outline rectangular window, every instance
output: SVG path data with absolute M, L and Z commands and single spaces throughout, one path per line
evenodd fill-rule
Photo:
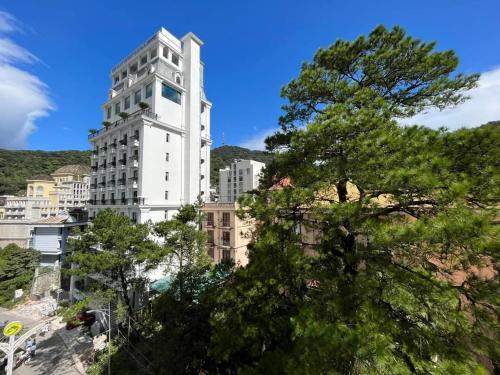
M 230 252 L 230 250 L 228 250 L 224 249 L 222 252 L 222 259 L 225 261 L 227 261 L 231 259 Z
M 62 240 L 58 240 L 58 249 L 61 249 L 62 247 Z
M 139 90 L 134 93 L 134 104 L 136 105 L 140 103 L 141 99 L 141 90 Z
M 164 219 L 167 220 L 168 220 L 168 210 L 165 210 L 164 213 Z
M 150 51 L 150 60 L 156 57 L 157 55 L 157 49 L 155 48 L 151 50 Z
M 118 102 L 119 103 L 115 103 L 115 115 L 118 115 L 119 114 L 121 110 L 120 107 L 120 103 Z
M 230 225 L 230 213 L 228 212 L 223 212 L 222 217 L 222 226 L 227 227 L 231 226 Z
M 124 108 L 125 110 L 130 108 L 130 96 L 126 96 L 128 97 L 125 97 L 124 102 Z
M 145 96 L 147 98 L 148 98 L 152 96 L 152 83 L 151 83 L 147 85 L 146 84 L 145 91 L 146 89 Z
M 181 104 L 181 92 L 180 92 L 173 88 L 163 83 L 162 84 L 162 96 L 178 104 Z
M 223 234 L 222 238 L 222 242 L 223 246 L 230 246 L 230 233 L 229 231 L 225 231 L 221 234 Z
M 207 242 L 211 244 L 215 243 L 214 242 L 214 231 L 210 230 L 211 231 L 207 231 L 208 237 Z
M 207 212 L 207 226 L 214 226 L 214 214 L 213 212 L 209 212 L 208 214 Z
M 165 200 L 168 200 L 168 191 L 165 191 Z
M 178 66 L 179 64 L 179 55 L 178 55 L 174 53 L 172 53 L 172 63 Z
M 131 65 L 129 69 L 131 74 L 136 73 L 138 68 L 137 65 L 137 63 L 136 63 L 132 65 Z
M 147 60 L 147 55 L 143 55 L 140 60 L 140 65 L 142 65 L 146 64 Z
M 107 114 L 106 116 L 108 120 L 109 119 L 111 118 L 111 107 L 110 106 L 108 107 L 107 108 L 106 110 Z
M 118 76 L 114 76 L 114 84 L 118 83 L 119 81 L 119 76 L 117 75 Z
M 168 163 L 169 159 L 169 153 L 166 153 L 166 160 Z
M 163 57 L 167 59 L 168 59 L 169 51 L 170 50 L 166 47 L 163 47 Z
M 201 111 L 200 109 L 201 113 L 204 113 L 205 109 L 205 105 L 206 107 L 205 103 L 201 103 Z
M 170 135 L 168 132 L 166 135 L 166 142 L 170 142 Z
M 165 172 L 165 180 L 168 181 L 169 179 L 169 172 Z

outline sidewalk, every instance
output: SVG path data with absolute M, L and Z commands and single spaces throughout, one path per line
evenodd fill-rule
M 69 352 L 77 370 L 82 374 L 85 375 L 86 371 L 79 354 L 82 354 L 87 351 L 92 349 L 92 339 L 85 335 L 81 335 L 79 328 L 75 328 L 71 330 L 66 330 L 66 325 L 61 319 L 57 319 L 53 321 L 52 326 L 55 332 L 63 342 Z

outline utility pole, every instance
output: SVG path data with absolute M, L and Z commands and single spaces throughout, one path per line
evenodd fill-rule
M 111 312 L 110 301 L 108 301 L 108 375 L 111 375 L 111 362 L 110 364 L 111 358 Z

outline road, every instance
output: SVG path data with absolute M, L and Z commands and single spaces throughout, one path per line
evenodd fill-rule
M 45 335 L 37 335 L 37 348 L 36 355 L 29 364 L 24 364 L 14 371 L 14 375 L 81 375 L 77 368 L 73 359 L 72 352 L 66 345 L 60 335 L 67 335 L 64 327 L 55 327 Z M 23 333 L 32 327 L 41 322 L 41 320 L 30 319 L 17 313 L 0 308 L 0 321 L 8 320 L 12 321 L 16 320 L 20 321 L 24 324 Z M 71 339 L 76 343 L 76 331 Z M 2 336 L 0 341 L 6 342 L 6 338 Z

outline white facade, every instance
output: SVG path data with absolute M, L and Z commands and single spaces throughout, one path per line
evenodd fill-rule
M 235 160 L 232 164 L 224 169 L 219 170 L 219 198 L 220 202 L 225 203 L 235 202 L 244 193 L 258 188 L 260 176 L 265 164 L 254 160 Z
M 149 220 L 155 222 L 171 218 L 181 204 L 194 203 L 200 195 L 203 200 L 209 195 L 210 167 L 210 114 L 211 104 L 205 97 L 203 79 L 203 65 L 200 59 L 200 50 L 203 43 L 191 32 L 179 40 L 163 28 L 113 69 L 111 74 L 112 84 L 108 100 L 103 106 L 105 128 L 89 136 L 93 148 L 89 215 L 92 219 L 100 209 L 110 208 L 129 217 L 134 222 L 144 223 Z
M 54 206 L 49 198 L 40 197 L 28 197 L 4 196 L 0 198 L 0 205 L 3 209 L 0 219 L 9 220 L 32 220 L 57 215 L 59 208 Z

